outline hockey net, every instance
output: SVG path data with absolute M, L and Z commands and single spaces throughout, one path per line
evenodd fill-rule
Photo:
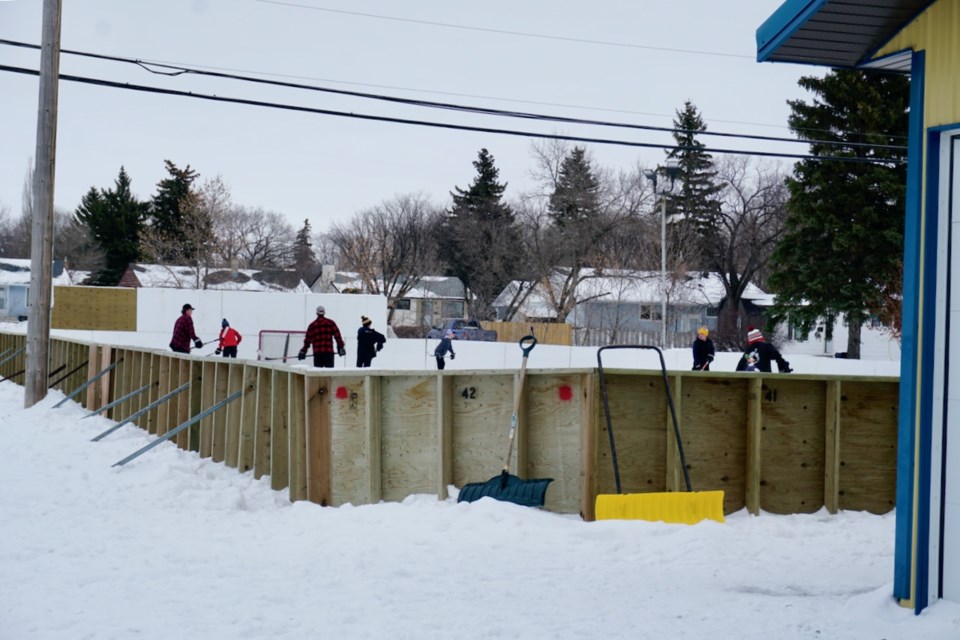
M 282 362 L 296 360 L 298 352 L 302 346 L 306 333 L 305 331 L 261 330 L 259 336 L 257 360 Z

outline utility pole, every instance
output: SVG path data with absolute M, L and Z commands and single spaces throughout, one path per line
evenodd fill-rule
M 25 381 L 25 407 L 30 407 L 46 397 L 49 360 L 50 319 L 52 283 L 54 192 L 61 13 L 61 0 L 44 0 L 42 27 L 38 117 L 33 189 L 33 214 L 31 238 L 31 275 L 30 279 Z

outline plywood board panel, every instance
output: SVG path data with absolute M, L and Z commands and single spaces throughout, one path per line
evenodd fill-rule
M 499 374 L 484 374 L 458 375 L 453 377 L 451 399 L 453 456 L 453 485 L 460 487 L 467 483 L 485 481 L 499 472 L 503 465 L 507 449 L 513 400 L 514 377 L 512 373 Z
M 580 452 L 581 438 L 580 389 L 581 379 L 579 374 L 573 373 L 563 375 L 545 374 L 527 375 L 526 383 L 527 435 L 527 476 L 523 479 L 542 478 L 554 478 L 548 487 L 545 506 L 548 510 L 563 513 L 580 513 Z
M 683 420 L 681 427 L 682 442 L 691 484 L 694 491 L 724 490 L 724 509 L 727 514 L 745 507 L 747 453 L 748 399 L 747 378 L 729 379 L 698 375 L 683 377 L 681 398 Z
M 367 385 L 365 377 L 335 377 L 331 383 L 330 411 L 332 424 L 331 445 L 333 453 L 331 462 L 332 470 L 331 505 L 338 506 L 346 503 L 359 504 L 371 503 L 370 488 L 370 452 L 368 446 L 367 423 Z M 379 405 L 374 408 L 379 413 Z
M 621 486 L 624 493 L 665 491 L 666 432 L 664 427 L 666 416 L 666 400 L 662 390 L 662 382 L 660 376 L 606 374 L 606 389 L 621 481 Z M 600 431 L 598 446 L 597 473 L 598 493 L 609 494 L 616 493 L 608 424 L 604 411 L 602 398 L 597 401 L 598 422 Z
M 815 512 L 823 506 L 825 463 L 825 430 L 826 392 L 825 381 L 807 380 L 774 375 L 764 377 L 762 390 L 761 499 L 761 509 L 778 514 Z
M 116 331 L 137 331 L 137 294 L 135 289 L 114 287 L 55 286 L 54 298 L 55 302 L 51 314 L 51 329 L 62 329 Z
M 841 387 L 839 453 L 839 504 L 841 509 L 864 510 L 879 514 L 890 512 L 895 506 L 899 385 L 894 382 L 844 382 Z
M 382 403 L 381 421 L 382 437 L 382 485 L 383 499 L 397 501 L 415 493 L 435 493 L 437 461 L 439 454 L 435 425 L 436 419 L 436 384 L 433 376 L 393 376 L 383 378 L 381 391 Z

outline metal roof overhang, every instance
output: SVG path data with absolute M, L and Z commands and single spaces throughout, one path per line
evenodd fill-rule
M 777 11 L 757 29 L 757 61 L 786 62 L 837 67 L 868 67 L 909 72 L 911 57 L 897 54 L 874 61 L 870 60 L 880 48 L 936 0 L 786 0 Z

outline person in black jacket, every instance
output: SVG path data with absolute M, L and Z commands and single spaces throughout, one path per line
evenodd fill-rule
M 756 370 L 767 373 L 771 372 L 771 362 L 776 360 L 779 372 L 784 373 L 789 373 L 793 371 L 788 362 L 782 356 L 776 347 L 766 342 L 761 332 L 752 326 L 747 328 L 748 332 L 747 338 L 748 346 L 737 366 L 736 371 L 748 371 L 748 362 L 751 358 L 755 359 Z
M 438 370 L 443 370 L 445 365 L 444 359 L 446 354 L 449 352 L 451 361 L 456 357 L 451 342 L 454 338 L 454 334 L 453 331 L 448 330 L 443 338 L 441 339 L 434 352 Z
M 715 355 L 715 348 L 713 343 L 709 337 L 709 331 L 706 326 L 702 326 L 698 329 L 697 336 L 692 345 L 693 361 L 693 370 L 697 370 L 708 371 Z
M 361 316 L 362 325 L 357 334 L 357 367 L 362 368 L 370 367 L 372 360 L 383 347 L 386 340 L 384 336 L 372 328 L 372 320 L 365 316 Z

